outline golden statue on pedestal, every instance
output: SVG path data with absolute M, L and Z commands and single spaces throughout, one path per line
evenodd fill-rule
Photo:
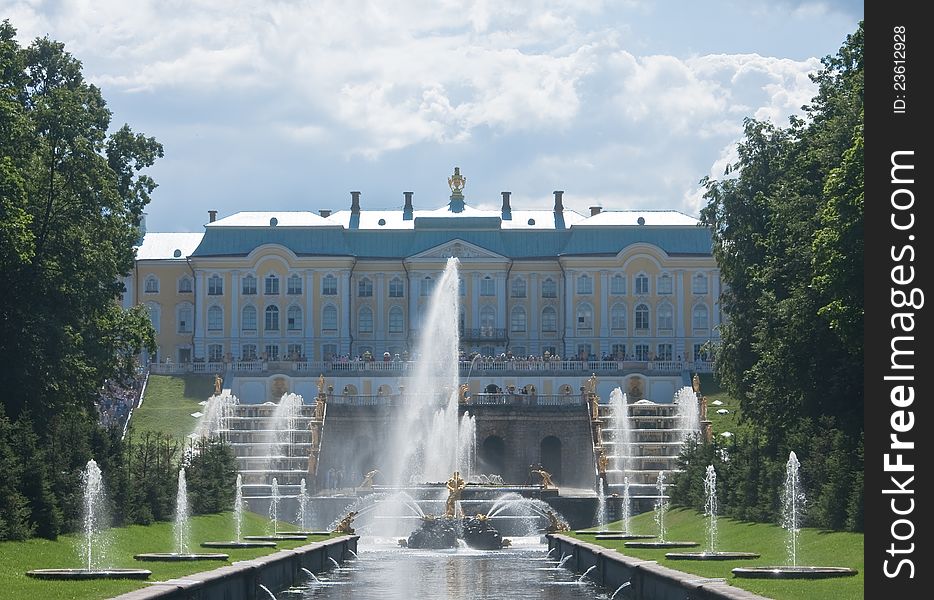
M 361 488 L 373 488 L 373 481 L 376 475 L 379 474 L 379 471 L 374 469 L 366 473 L 363 480 L 359 486 Z
M 549 524 L 546 530 L 547 533 L 552 533 L 565 532 L 570 530 L 568 525 L 558 519 L 554 512 L 549 510 L 550 511 L 546 511 L 546 515 L 549 520 Z
M 323 375 L 324 374 L 320 374 L 317 382 L 318 394 L 322 396 L 325 392 L 325 379 Z
M 554 483 L 551 478 L 551 474 L 542 469 L 537 469 L 532 471 L 532 473 L 537 474 L 541 476 L 542 480 L 541 484 L 544 489 L 556 489 L 557 487 Z
M 219 396 L 222 391 L 222 385 L 223 381 L 219 374 L 216 374 L 214 381 L 214 395 Z
M 598 471 L 600 475 L 605 475 L 609 462 L 609 460 L 603 448 L 599 449 L 598 462 Z
M 351 511 L 342 519 L 332 533 L 353 534 L 354 530 L 351 526 L 352 521 L 354 517 L 358 514 L 356 511 Z
M 458 510 L 457 503 L 460 498 L 462 490 L 466 487 L 466 482 L 459 476 L 459 471 L 455 471 L 451 478 L 446 482 L 446 486 L 449 492 L 445 507 L 445 517 L 452 518 L 458 516 Z
M 461 384 L 459 387 L 459 404 L 467 404 L 467 400 L 469 388 L 469 384 Z
M 692 379 L 692 386 L 693 390 L 695 393 L 699 393 L 701 388 L 701 384 L 700 381 L 699 376 L 696 372 Z

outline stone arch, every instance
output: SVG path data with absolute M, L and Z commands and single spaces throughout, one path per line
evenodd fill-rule
M 480 471 L 486 474 L 495 474 L 504 475 L 505 469 L 505 443 L 502 437 L 495 435 L 489 435 L 483 441 L 480 447 Z
M 552 434 L 543 438 L 540 443 L 540 463 L 543 469 L 550 474 L 553 481 L 557 483 L 562 480 L 562 444 L 560 439 Z

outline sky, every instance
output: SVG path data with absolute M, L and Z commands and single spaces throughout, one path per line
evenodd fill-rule
M 469 206 L 499 209 L 502 191 L 511 191 L 514 209 L 547 209 L 553 205 L 552 190 L 564 190 L 564 206 L 589 215 L 588 208 L 678 210 L 696 217 L 703 205 L 701 177 L 719 178 L 734 157 L 745 117 L 783 124 L 817 93 L 808 75 L 819 69 L 821 57 L 834 54 L 863 17 L 862 1 L 731 0 L 695 1 L 585 0 L 454 0 L 378 2 L 351 0 L 0 0 L 0 18 L 9 18 L 24 45 L 43 35 L 58 40 L 84 65 L 85 79 L 99 86 L 113 114 L 112 129 L 125 124 L 162 142 L 166 155 L 148 172 L 159 184 L 147 209 L 148 231 L 201 231 L 211 208 L 222 217 L 239 211 L 340 210 L 350 207 L 350 191 L 360 191 L 363 209 L 401 209 L 404 191 L 413 191 L 415 209 L 435 209 L 449 202 L 448 177 L 456 165 L 468 180 L 464 192 Z

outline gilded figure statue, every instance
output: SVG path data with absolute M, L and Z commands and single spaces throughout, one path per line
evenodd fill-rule
M 605 451 L 601 448 L 598 459 L 598 470 L 601 475 L 605 475 L 609 462 L 609 460 L 605 453 Z
M 542 478 L 541 486 L 545 489 L 553 489 L 557 488 L 551 478 L 551 474 L 547 472 L 543 469 L 536 469 L 531 472 L 537 474 Z
M 569 531 L 569 526 L 558 519 L 554 512 L 549 510 L 550 511 L 546 511 L 546 515 L 549 520 L 549 524 L 546 530 L 548 534 L 549 533 L 555 533 Z
M 322 373 L 321 375 L 320 373 L 317 384 L 318 392 L 319 395 L 323 395 L 325 392 L 325 379 Z
M 695 393 L 699 393 L 701 388 L 701 384 L 700 381 L 699 376 L 696 372 L 692 379 L 692 386 L 693 390 Z
M 219 374 L 216 374 L 214 381 L 214 395 L 219 396 L 222 391 L 222 385 L 223 381 Z
M 365 474 L 364 478 L 359 487 L 362 488 L 373 488 L 373 481 L 376 475 L 379 474 L 379 471 L 374 469 Z
M 461 384 L 459 387 L 459 404 L 467 404 L 467 401 L 469 386 L 468 384 Z
M 351 511 L 342 519 L 332 533 L 353 534 L 354 530 L 351 526 L 352 521 L 358 513 L 355 511 Z
M 462 490 L 466 487 L 466 483 L 460 475 L 458 471 L 455 471 L 451 478 L 447 481 L 446 486 L 449 492 L 445 507 L 445 517 L 453 518 L 457 516 L 457 503 L 460 498 Z

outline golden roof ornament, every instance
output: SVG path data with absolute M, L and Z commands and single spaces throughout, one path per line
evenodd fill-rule
M 459 167 L 455 167 L 453 175 L 448 178 L 448 183 L 452 193 L 452 198 L 463 198 L 463 190 L 466 184 L 466 177 L 461 175 Z

